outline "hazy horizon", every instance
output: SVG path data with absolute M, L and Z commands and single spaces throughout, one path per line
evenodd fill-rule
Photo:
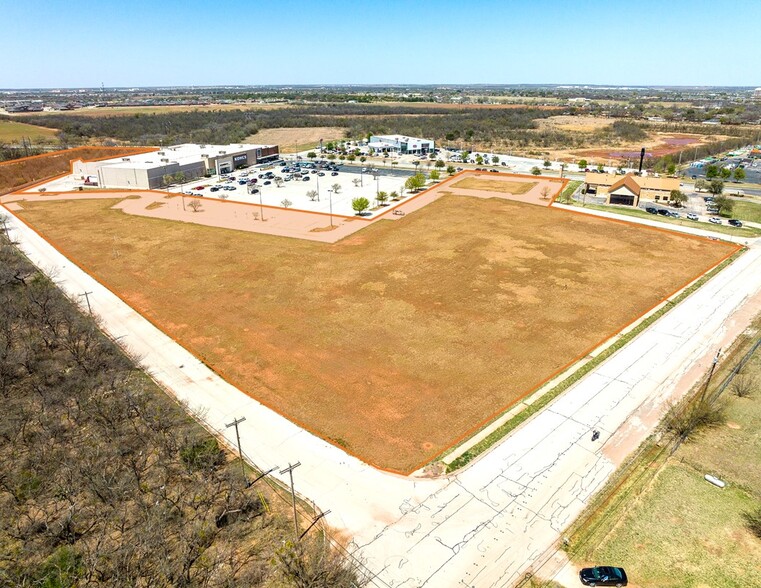
M 757 23 L 761 21 L 761 2 L 742 1 L 725 8 L 703 0 L 662 3 L 646 0 L 639 3 L 584 0 L 570 5 L 562 1 L 508 2 L 486 1 L 470 5 L 449 0 L 408 3 L 396 0 L 375 4 L 339 0 L 324 5 L 302 0 L 289 0 L 268 4 L 224 1 L 211 5 L 205 2 L 172 0 L 160 4 L 139 0 L 126 4 L 105 5 L 88 0 L 40 0 L 32 13 L 23 3 L 5 4 L 6 22 L 15 23 L 5 31 L 5 41 L 18 57 L 6 62 L 0 81 L 4 90 L 42 89 L 119 88 L 266 86 L 541 85 L 653 87 L 761 87 L 755 64 L 761 62 L 761 43 L 757 43 Z

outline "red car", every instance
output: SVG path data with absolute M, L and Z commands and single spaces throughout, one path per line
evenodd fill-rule
M 204 188 L 204 186 L 198 186 L 193 189 L 197 190 L 203 190 Z

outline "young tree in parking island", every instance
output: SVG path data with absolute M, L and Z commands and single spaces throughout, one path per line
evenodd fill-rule
M 715 196 L 723 193 L 724 187 L 724 182 L 719 179 L 715 178 L 711 180 L 708 186 L 708 191 Z
M 288 208 L 292 205 L 292 201 L 291 201 L 287 199 L 283 199 L 281 202 L 281 205 L 285 208 L 287 209 Z
M 707 181 L 701 178 L 695 181 L 694 185 L 694 189 L 697 191 L 707 190 L 708 186 L 708 182 Z
M 347 160 L 352 162 L 355 161 L 356 157 L 353 153 L 347 156 Z
M 604 165 L 601 163 L 597 165 L 597 169 L 600 173 L 604 172 Z
M 688 196 L 679 190 L 675 189 L 676 190 L 671 190 L 669 197 L 669 201 L 676 206 L 682 206 L 688 200 Z
M 746 176 L 745 170 L 742 168 L 738 167 L 734 169 L 733 175 L 735 180 L 740 181 L 744 180 Z
M 429 174 L 430 179 L 435 181 L 440 179 L 440 172 L 437 170 L 432 170 Z
M 381 204 L 379 205 L 384 206 L 389 197 L 387 193 L 384 191 L 379 191 L 376 197 L 376 200 Z
M 447 167 L 446 172 L 451 176 L 455 174 L 456 172 L 456 168 L 453 166 L 451 165 Z
M 439 169 L 446 167 L 446 165 L 444 161 L 440 159 L 437 159 L 435 163 L 435 167 Z
M 339 194 L 342 188 L 341 184 L 335 183 L 331 186 L 331 190 L 332 189 L 334 194 Z
M 174 183 L 174 176 L 170 174 L 164 174 L 162 178 L 164 186 L 168 186 Z
M 544 159 L 543 165 L 545 169 L 549 169 L 551 167 L 551 163 L 550 160 L 546 159 L 545 161 Z
M 587 168 L 588 163 L 586 159 L 580 159 L 577 164 L 580 171 L 582 171 Z
M 352 208 L 357 214 L 361 216 L 363 212 L 369 208 L 370 204 L 369 200 L 364 197 L 359 197 L 352 199 Z
M 315 190 L 309 190 L 306 194 L 309 199 L 314 202 L 318 196 L 318 192 Z
M 362 162 L 363 163 L 367 161 L 367 157 L 363 156 L 362 155 L 359 159 L 361 163 Z
M 720 171 L 720 177 L 725 180 L 730 178 L 732 174 L 732 170 L 726 167 L 722 167 Z
M 734 205 L 734 201 L 728 197 L 722 194 L 718 194 L 714 199 L 714 203 L 718 209 L 720 215 L 725 216 L 731 216 L 733 211 Z
M 539 167 L 535 166 L 531 169 L 531 174 L 537 176 L 541 175 L 541 170 Z
M 493 155 L 492 158 L 492 163 L 494 164 L 498 164 L 499 162 L 499 158 L 497 155 Z
M 307 157 L 310 159 L 312 159 L 316 158 L 316 153 L 313 151 L 311 151 L 307 153 Z
M 718 166 L 712 164 L 705 167 L 705 175 L 707 179 L 711 179 L 716 178 L 719 174 Z

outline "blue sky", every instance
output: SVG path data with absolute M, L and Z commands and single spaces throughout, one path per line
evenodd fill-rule
M 761 0 L 724 3 L 699 0 L 614 0 L 456 1 L 342 0 L 212 1 L 206 0 L 38 1 L 0 0 L 3 42 L 7 54 L 0 72 L 0 88 L 191 85 L 257 84 L 554 83 L 636 85 L 724 85 L 761 86 Z

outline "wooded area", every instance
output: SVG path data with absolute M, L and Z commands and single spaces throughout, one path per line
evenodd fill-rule
M 0 586 L 40 586 L 55 588 L 79 586 L 336 587 L 362 586 L 355 564 L 331 548 L 318 526 L 302 541 L 296 541 L 287 503 L 263 481 L 247 486 L 239 466 L 217 443 L 100 331 L 94 319 L 84 315 L 0 234 L 0 398 L 4 404 L 0 417 Z

